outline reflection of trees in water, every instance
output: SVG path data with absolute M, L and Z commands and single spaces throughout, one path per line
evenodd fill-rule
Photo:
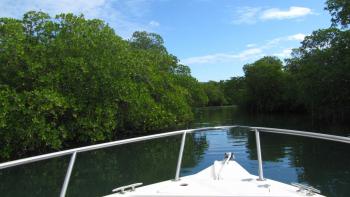
M 261 133 L 262 159 L 266 161 L 265 166 L 282 165 L 288 166 L 289 170 L 294 168 L 299 182 L 305 182 L 319 188 L 325 194 L 329 196 L 350 196 L 350 158 L 348 153 L 350 149 L 350 145 L 346 145 L 338 143 L 333 143 L 322 140 L 315 140 L 298 137 L 288 136 L 277 134 L 271 134 Z M 335 134 L 343 135 L 345 134 L 349 135 L 349 124 L 341 124 L 325 122 L 314 122 L 308 117 L 295 114 L 280 114 L 276 115 L 266 114 L 248 114 L 233 107 L 227 108 L 203 108 L 197 111 L 196 123 L 207 123 L 211 125 L 225 124 L 230 125 L 236 124 L 254 126 L 260 126 L 295 129 L 310 131 L 329 131 Z M 246 148 L 248 156 L 248 160 L 257 160 L 256 151 L 256 144 L 254 132 L 245 131 L 241 128 L 239 129 L 234 129 L 229 133 L 228 137 L 237 139 L 237 137 L 247 136 Z
M 253 126 L 278 128 L 293 129 L 318 132 L 323 131 L 328 131 L 328 133 L 339 134 L 339 135 L 346 134 L 349 130 L 350 122 L 347 124 L 339 124 L 335 122 L 317 121 L 319 122 L 313 121 L 311 117 L 306 115 L 286 113 L 278 114 L 272 114 L 268 113 L 262 114 L 247 113 L 247 112 L 235 106 L 229 106 L 225 107 L 212 107 L 200 108 L 196 109 L 194 127 L 202 126 L 233 125 Z
M 264 133 L 260 133 L 261 142 L 262 156 L 264 161 L 278 162 L 286 158 L 288 158 L 290 166 L 295 168 L 299 182 L 303 182 L 318 188 L 321 189 L 322 193 L 328 196 L 350 196 L 350 192 L 349 188 L 350 184 L 350 157 L 348 156 L 348 152 L 350 145 L 340 143 L 330 142 L 322 140 L 311 139 L 299 137 L 276 134 Z M 253 160 L 257 160 L 255 134 L 251 131 L 248 135 L 247 151 L 248 150 L 249 159 Z
M 4 197 L 29 196 L 59 196 L 60 191 L 65 175 L 67 167 L 68 167 L 69 157 L 65 156 L 64 157 L 47 160 L 42 161 L 38 163 L 33 163 L 11 168 L 0 170 L 0 196 Z
M 306 182 L 312 185 L 320 188 L 323 193 L 328 196 L 350 196 L 350 188 L 349 190 L 350 182 L 350 160 L 348 152 L 350 148 L 350 145 L 340 143 L 311 139 L 303 139 L 298 141 L 299 143 L 294 146 L 290 156 L 292 162 L 294 166 L 300 167 L 304 170 L 298 173 L 299 182 Z
M 130 144 L 89 152 L 78 154 L 68 189 L 67 196 L 99 196 L 111 193 L 111 190 L 119 186 L 125 185 L 137 182 L 141 182 L 148 184 L 174 178 L 175 174 L 179 148 L 180 147 L 181 135 L 177 136 Z M 1 196 L 42 196 L 58 196 L 63 182 L 68 163 L 68 156 L 64 159 L 60 158 L 32 164 L 21 167 L 10 168 L 6 170 L 0 171 L 1 184 L 0 189 Z M 189 167 L 195 166 L 199 161 L 207 146 L 206 137 L 189 134 L 186 138 L 186 145 L 183 160 L 184 166 Z
M 288 141 L 288 138 L 285 136 L 276 135 L 267 133 L 260 133 L 261 146 L 263 158 L 264 161 L 278 161 L 286 156 L 284 144 Z M 228 137 L 234 139 L 242 138 L 242 137 L 246 138 L 247 144 L 246 142 L 246 146 L 248 153 L 248 158 L 251 160 L 257 160 L 256 147 L 256 143 L 255 132 L 251 131 L 250 129 L 238 127 L 239 128 L 232 128 L 228 133 Z
M 250 130 L 245 128 L 239 127 L 234 128 L 228 129 L 230 130 L 226 133 L 229 135 L 226 135 L 230 138 L 235 139 L 238 137 L 239 138 L 246 137 L 248 135 L 249 131 Z
M 183 163 L 182 167 L 184 168 L 188 168 L 195 167 L 203 158 L 204 153 L 205 151 L 208 147 L 208 143 L 206 138 L 206 134 L 203 132 L 196 132 L 191 134 L 187 134 L 185 148 L 183 158 Z
M 268 133 L 260 133 L 261 147 L 263 160 L 266 161 L 272 161 L 276 162 L 280 160 L 286 156 L 286 152 L 284 148 L 289 147 L 285 145 L 288 144 L 288 137 L 286 136 L 277 135 Z M 249 159 L 253 160 L 257 160 L 256 147 L 256 141 L 255 132 L 249 132 L 248 137 L 247 149 L 249 150 Z
M 233 118 L 236 114 L 236 111 L 231 109 L 236 109 L 236 107 L 235 107 L 229 106 L 231 107 L 215 107 L 201 108 L 197 109 L 195 115 L 196 115 L 196 119 L 195 123 L 200 124 L 199 126 L 208 126 L 223 125 L 232 123 Z M 197 127 L 199 125 L 193 124 Z
M 72 182 L 70 191 L 67 193 L 73 196 L 93 196 L 110 193 L 112 189 L 119 186 L 131 184 L 137 182 L 141 182 L 147 184 L 162 180 L 174 178 L 177 158 L 179 147 L 180 136 L 172 137 L 161 139 L 124 145 L 109 149 L 96 151 L 82 154 L 80 158 L 82 162 L 78 161 Z M 83 191 L 81 191 L 81 188 L 90 188 Z

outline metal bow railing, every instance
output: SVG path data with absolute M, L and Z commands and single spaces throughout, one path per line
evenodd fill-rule
M 186 136 L 187 134 L 200 131 L 219 130 L 227 130 L 233 128 L 246 128 L 250 130 L 255 132 L 257 149 L 259 176 L 258 180 L 264 181 L 263 170 L 263 162 L 260 143 L 260 132 L 283 134 L 297 136 L 320 139 L 344 143 L 350 144 L 350 137 L 345 137 L 326 134 L 302 131 L 283 129 L 260 127 L 241 126 L 237 125 L 230 126 L 221 126 L 200 128 L 183 130 L 151 135 L 116 141 L 93 145 L 77 148 L 56 152 L 32 157 L 6 162 L 0 164 L 0 170 L 7 168 L 34 162 L 67 155 L 71 155 L 71 157 L 66 174 L 60 193 L 60 197 L 64 197 L 66 194 L 70 179 L 73 169 L 76 157 L 78 153 L 84 152 L 111 147 L 119 145 L 132 143 L 166 137 L 178 135 L 182 134 L 182 138 L 179 153 L 175 177 L 174 181 L 178 181 L 180 178 L 180 173 L 185 142 Z

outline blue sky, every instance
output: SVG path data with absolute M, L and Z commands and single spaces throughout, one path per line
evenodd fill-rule
M 228 79 L 233 76 L 243 76 L 242 68 L 244 64 L 253 62 L 266 55 L 274 55 L 283 59 L 289 56 L 292 48 L 298 47 L 302 39 L 313 31 L 322 28 L 330 27 L 330 15 L 324 9 L 325 1 L 321 0 L 217 0 L 44 0 L 0 0 L 0 17 L 12 17 L 19 18 L 28 10 L 41 10 L 52 15 L 64 12 L 82 13 L 88 18 L 99 18 L 104 20 L 124 38 L 128 39 L 134 31 L 143 30 L 160 34 L 163 38 L 168 51 L 178 57 L 182 63 L 190 66 L 192 73 L 199 81 L 218 80 Z

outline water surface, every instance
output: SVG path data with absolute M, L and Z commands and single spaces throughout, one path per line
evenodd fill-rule
M 67 196 L 100 196 L 109 194 L 112 189 L 120 186 L 138 182 L 149 184 L 174 178 L 181 136 L 175 136 L 162 139 L 131 144 L 78 154 L 68 189 Z M 297 182 L 311 185 L 321 190 L 324 195 L 345 197 L 350 196 L 350 159 L 349 155 L 350 145 L 311 139 L 273 134 L 261 134 L 263 164 L 265 177 L 287 183 Z M 187 136 L 181 175 L 189 175 L 197 172 L 209 166 L 216 160 L 222 160 L 224 152 L 233 152 L 238 162 L 252 174 L 257 174 L 257 163 L 255 137 L 253 133 L 243 129 L 236 129 L 224 131 L 213 131 L 193 133 Z M 0 196 L 58 196 L 61 188 L 69 160 L 69 156 L 7 169 L 0 171 Z M 348 127 L 343 125 L 335 124 L 317 124 L 311 121 L 307 116 L 293 115 L 252 115 L 241 112 L 234 107 L 218 107 L 214 108 L 201 108 L 196 111 L 196 120 L 191 127 L 240 124 L 240 125 L 263 126 L 326 132 L 334 131 L 338 135 L 350 135 Z

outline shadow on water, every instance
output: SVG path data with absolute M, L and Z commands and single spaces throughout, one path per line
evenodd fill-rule
M 181 136 L 174 136 L 155 140 L 123 145 L 100 150 L 82 153 L 78 153 L 67 193 L 67 196 L 100 196 L 110 194 L 113 188 L 138 182 L 144 183 L 145 185 L 174 178 L 176 167 Z M 1 181 L 0 192 L 1 196 L 59 196 L 60 191 L 69 161 L 69 156 L 63 158 L 51 159 L 43 162 L 39 162 L 3 170 L 0 173 Z M 186 141 L 185 154 L 183 159 L 185 167 L 194 167 L 200 159 L 206 146 L 206 142 L 205 137 L 193 137 L 189 135 Z
M 287 183 L 296 182 L 307 184 L 320 189 L 325 196 L 338 196 L 345 197 L 350 196 L 350 156 L 349 158 L 350 145 L 346 144 L 293 136 L 265 133 L 261 133 L 261 143 L 264 171 L 265 177 Z M 343 125 L 319 123 L 312 122 L 309 117 L 294 114 L 290 115 L 286 114 L 272 115 L 265 114 L 255 115 L 248 114 L 240 111 L 234 107 L 215 107 L 213 108 L 207 108 L 197 109 L 197 118 L 193 127 L 221 125 L 239 125 L 260 126 L 322 132 L 348 136 L 350 130 L 348 125 Z M 236 156 L 238 162 L 252 174 L 258 174 L 255 135 L 246 129 L 231 129 L 228 133 L 218 131 L 207 136 L 209 146 L 204 155 L 202 160 L 211 160 L 211 153 L 217 153 L 217 147 L 211 147 L 212 141 L 217 141 L 217 135 L 222 136 L 221 143 L 221 147 L 225 147 L 220 154 L 226 151 L 233 151 Z M 209 138 L 211 135 L 215 135 L 214 139 Z
M 100 196 L 110 194 L 113 188 L 142 181 L 145 185 L 174 178 L 181 137 L 181 135 L 154 140 L 123 145 L 105 149 L 78 154 L 66 196 Z M 350 145 L 297 137 L 274 134 L 261 133 L 261 143 L 264 171 L 265 177 L 286 183 L 295 182 L 305 183 L 320 189 L 324 195 L 338 197 L 350 197 L 350 159 L 349 155 Z M 224 152 L 233 152 L 238 162 L 252 174 L 258 174 L 255 134 L 242 128 L 236 128 L 225 131 L 217 131 L 198 132 L 187 135 L 181 172 L 182 176 L 196 173 L 210 166 L 216 160 L 222 160 Z M 0 171 L 0 196 L 58 196 L 61 188 L 69 161 L 69 156 L 58 158 L 11 168 Z M 346 131 L 349 127 L 338 125 L 317 125 L 304 116 L 290 115 L 252 115 L 241 112 L 236 107 L 220 107 L 218 108 L 204 108 L 196 110 L 196 120 L 191 127 L 200 127 L 218 125 L 239 125 L 262 126 L 295 129 L 311 131 L 335 131 L 341 135 L 350 135 Z
M 287 113 L 275 114 L 257 114 L 247 113 L 246 111 L 242 110 L 235 106 L 227 106 L 223 107 L 216 107 L 196 108 L 196 119 L 192 126 L 193 127 L 218 126 L 216 125 L 239 125 L 252 126 L 269 127 L 300 130 L 311 131 L 336 134 L 350 136 L 350 124 L 347 125 L 334 123 L 323 122 L 315 122 L 309 115 L 299 114 L 291 114 Z
M 350 168 L 349 170 L 350 162 L 349 154 L 350 146 L 346 144 L 339 143 L 293 136 L 286 136 L 275 134 L 261 133 L 261 145 L 264 163 L 264 172 L 266 177 L 287 183 L 295 182 L 304 183 L 320 189 L 324 195 L 331 196 L 350 196 Z M 248 136 L 246 148 L 247 148 L 249 160 L 257 160 L 256 149 L 255 135 L 251 132 Z

